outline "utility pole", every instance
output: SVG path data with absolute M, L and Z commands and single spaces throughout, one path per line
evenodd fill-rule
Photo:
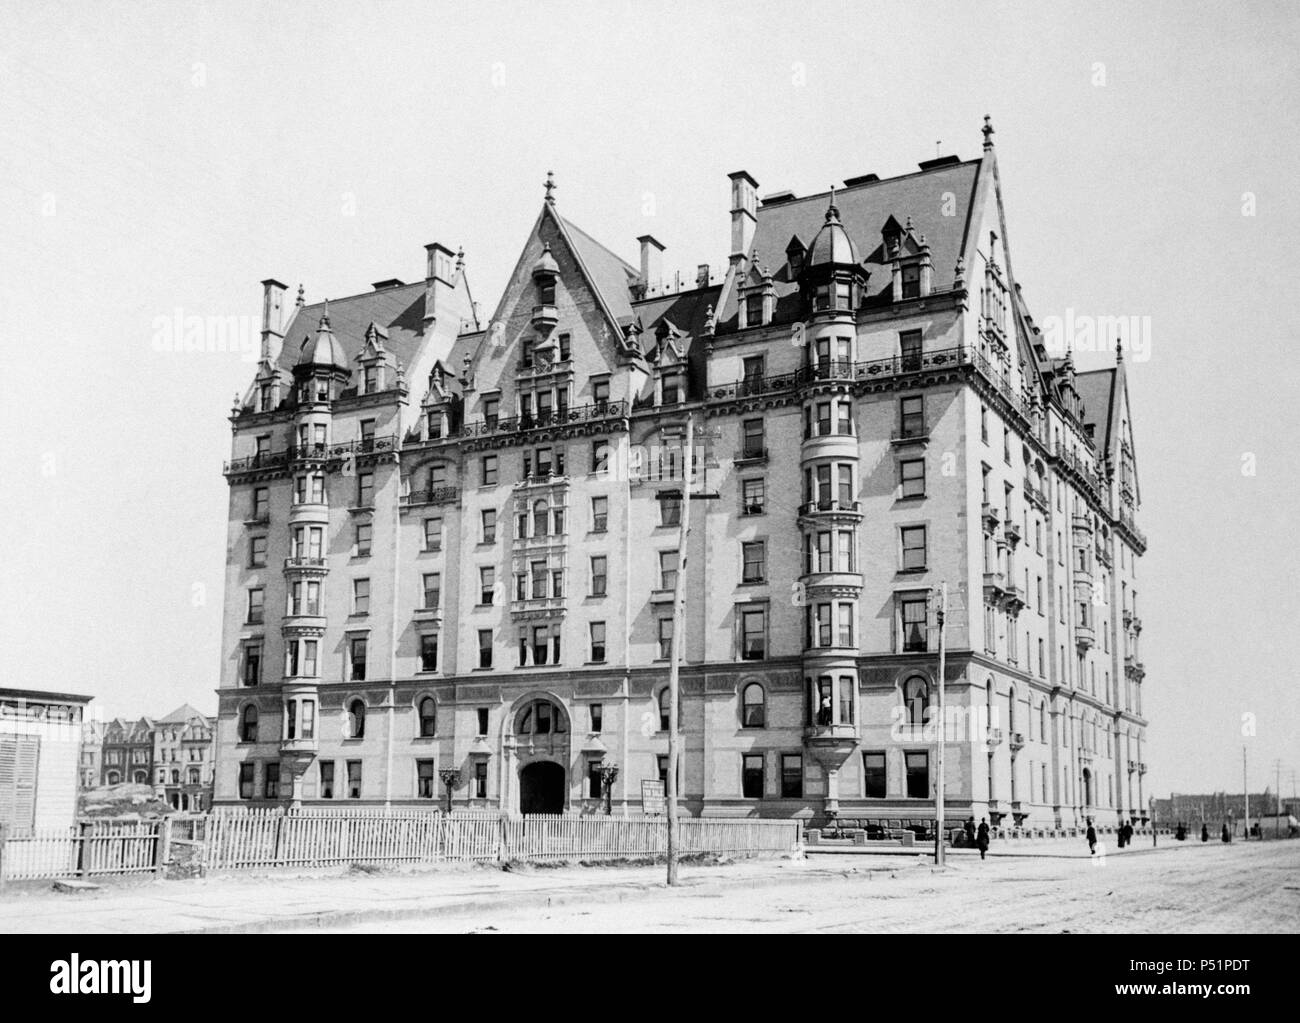
M 674 591 L 669 676 L 669 723 L 668 768 L 666 780 L 667 850 L 667 885 L 677 885 L 679 833 L 677 811 L 677 779 L 679 748 L 679 662 L 682 656 L 682 625 L 690 515 L 690 492 L 693 446 L 693 415 L 688 412 L 686 420 L 686 439 L 682 478 L 679 524 L 678 563 Z
M 1245 823 L 1244 821 L 1245 833 L 1242 839 L 1248 841 L 1250 835 L 1249 790 L 1247 766 L 1247 752 L 1246 747 L 1243 743 L 1243 783 L 1245 795 Z
M 939 724 L 937 748 L 935 865 L 940 867 L 945 866 L 944 825 L 945 814 L 944 793 L 945 779 L 944 762 L 946 723 L 945 706 L 945 650 L 947 601 L 947 585 L 945 580 L 939 587 L 939 606 L 937 612 L 938 636 L 938 711 Z
M 1280 790 L 1280 774 L 1281 762 L 1279 758 L 1275 763 L 1276 778 L 1275 779 L 1276 790 L 1275 803 L 1275 838 L 1280 836 L 1280 823 L 1281 813 Z

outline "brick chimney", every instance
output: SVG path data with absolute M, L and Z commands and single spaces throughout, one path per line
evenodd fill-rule
M 638 241 L 640 245 L 640 269 L 641 283 L 647 291 L 660 285 L 662 273 L 662 253 L 665 247 L 649 234 L 638 237 Z
M 266 279 L 261 282 L 263 289 L 263 299 L 261 333 L 261 358 L 273 360 L 278 357 L 283 339 L 283 300 L 287 286 L 273 279 Z
M 757 194 L 758 182 L 744 170 L 730 173 L 731 189 L 731 249 L 730 260 L 733 266 L 738 264 L 748 256 L 752 246 L 756 224 Z
M 424 329 L 428 331 L 436 323 L 440 301 L 444 304 L 453 288 L 455 254 L 447 247 L 438 242 L 426 244 L 426 275 L 425 310 L 423 320 Z

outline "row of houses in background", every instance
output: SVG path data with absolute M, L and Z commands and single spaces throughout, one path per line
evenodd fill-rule
M 215 720 L 187 704 L 160 718 L 118 719 L 86 723 L 81 748 L 81 787 L 86 789 L 123 783 L 148 784 L 154 787 L 156 795 L 177 810 L 198 811 L 210 808 L 214 771 L 213 739 Z
M 1284 798 L 1266 788 L 1262 793 L 1234 794 L 1222 792 L 1206 794 L 1184 794 L 1172 793 L 1169 799 L 1154 799 L 1153 804 L 1156 819 L 1163 824 L 1172 825 L 1178 822 L 1196 823 L 1207 822 L 1242 821 L 1247 815 L 1247 799 L 1252 822 L 1265 817 L 1271 818 L 1277 815 L 1296 814 L 1300 806 L 1300 800 Z

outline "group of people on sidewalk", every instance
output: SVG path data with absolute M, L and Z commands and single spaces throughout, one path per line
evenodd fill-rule
M 990 831 L 986 818 L 982 817 L 977 830 L 974 822 L 974 818 L 970 816 L 965 823 L 964 830 L 967 844 L 978 847 L 981 859 L 985 859 L 990 843 Z

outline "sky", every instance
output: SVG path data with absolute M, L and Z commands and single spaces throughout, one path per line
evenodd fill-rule
M 464 246 L 471 290 L 490 312 L 540 207 L 546 171 L 554 170 L 561 213 L 635 264 L 638 234 L 662 240 L 667 270 L 726 262 L 729 172 L 745 168 L 769 191 L 813 192 L 859 174 L 901 175 L 937 153 L 978 157 L 983 115 L 992 115 L 1014 268 L 1036 321 L 1073 316 L 1138 316 L 1147 348 L 1128 363 L 1147 555 L 1139 565 L 1150 793 L 1241 790 L 1244 747 L 1253 791 L 1300 770 L 1300 692 L 1285 658 L 1300 610 L 1293 509 L 1298 505 L 1296 375 L 1285 367 L 1298 333 L 1293 279 L 1300 226 L 1299 6 L 1281 3 L 577 3 L 20 3 L 0 1 L 0 388 L 0 520 L 10 539 L 0 576 L 0 684 L 93 694 L 104 714 L 164 714 L 185 701 L 212 713 L 218 676 L 231 397 L 250 383 L 263 278 L 304 285 L 308 301 L 359 293 L 384 278 L 421 279 L 426 242 Z M 167 324 L 178 316 L 243 319 L 226 351 L 167 351 Z M 1111 353 L 1076 352 L 1080 370 L 1111 364 Z

